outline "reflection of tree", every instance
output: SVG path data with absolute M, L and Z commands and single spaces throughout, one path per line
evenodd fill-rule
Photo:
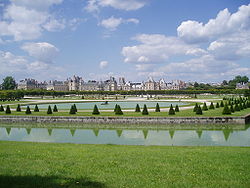
M 31 128 L 26 128 L 26 131 L 29 136 L 31 132 Z
M 76 129 L 70 129 L 70 130 L 72 137 L 74 136 Z
M 223 132 L 225 140 L 227 141 L 229 137 L 231 132 L 234 132 L 230 129 L 224 129 Z
M 51 136 L 52 132 L 53 129 L 47 129 L 48 131 L 49 136 Z
M 93 131 L 96 137 L 99 135 L 99 129 L 93 129 Z
M 8 135 L 10 134 L 11 130 L 11 128 L 6 128 L 6 131 Z
M 169 130 L 169 134 L 171 138 L 172 139 L 173 139 L 175 131 L 176 130 Z
M 143 130 L 144 139 L 146 139 L 148 134 L 148 130 Z
M 122 133 L 123 130 L 119 129 L 117 131 L 116 129 L 117 136 L 120 137 L 121 137 Z
M 199 138 L 201 138 L 202 134 L 202 130 L 196 130 L 196 132 Z

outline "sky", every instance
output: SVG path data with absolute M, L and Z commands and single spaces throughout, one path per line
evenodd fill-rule
M 0 0 L 0 80 L 7 76 L 12 76 L 17 80 L 32 78 L 42 81 L 47 80 L 64 80 L 75 75 L 81 76 L 85 81 L 92 80 L 104 80 L 112 76 L 117 77 L 125 77 L 126 81 L 142 81 L 152 77 L 156 80 L 163 78 L 167 81 L 178 79 L 186 81 L 210 82 L 219 82 L 232 79 L 237 75 L 245 75 L 250 77 L 250 0 L 146 0 Z

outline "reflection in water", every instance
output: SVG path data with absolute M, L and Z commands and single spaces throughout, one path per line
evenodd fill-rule
M 250 129 L 242 130 L 223 129 L 221 130 L 204 130 L 200 129 L 194 130 L 176 130 L 172 129 L 166 130 L 149 130 L 145 129 L 141 130 L 135 130 L 119 129 L 115 130 L 101 129 L 56 129 L 48 128 L 50 129 L 42 128 L 10 128 L 12 127 L 5 128 L 1 127 L 0 130 L 0 140 L 24 141 L 43 142 L 75 143 L 90 144 L 110 144 L 133 145 L 180 145 L 178 146 L 187 145 L 188 146 L 205 145 L 238 146 L 250 146 Z

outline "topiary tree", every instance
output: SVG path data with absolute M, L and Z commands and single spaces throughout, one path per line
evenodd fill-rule
M 137 104 L 135 110 L 135 112 L 141 112 L 139 105 L 140 104 Z
M 120 106 L 121 105 L 117 105 L 117 108 L 115 114 L 118 115 L 123 115 L 123 113 Z
M 220 106 L 218 102 L 216 104 L 216 108 L 220 108 Z
M 198 115 L 202 115 L 203 113 L 201 108 L 200 105 L 197 107 L 196 114 Z
M 148 115 L 149 114 L 147 108 L 146 104 L 145 103 L 142 111 L 142 115 Z
M 155 112 L 160 112 L 160 107 L 158 103 L 157 102 Z
M 97 105 L 95 105 L 92 113 L 94 115 L 99 115 L 100 113 L 98 109 Z
M 245 102 L 242 103 L 243 109 L 244 109 L 248 108 L 247 107 Z
M 250 108 L 250 102 L 248 100 L 247 103 L 247 108 Z
M 175 112 L 173 108 L 172 104 L 171 104 L 168 114 L 171 115 L 175 115 Z
M 57 106 L 55 105 L 54 104 L 53 111 L 54 112 L 58 112 Z
M 220 107 L 224 107 L 224 102 L 222 101 L 221 100 Z
M 229 108 L 227 102 L 224 106 L 223 112 L 222 113 L 223 115 L 227 115 L 231 114 L 231 112 Z
M 31 114 L 31 111 L 29 106 L 27 106 L 25 113 L 27 114 Z
M 242 110 L 244 109 L 242 103 L 239 103 L 239 107 L 241 111 Z
M 76 105 L 74 103 L 73 105 L 76 113 L 78 111 Z
M 21 112 L 21 108 L 20 104 L 18 104 L 16 110 L 16 112 Z
M 70 114 L 76 114 L 75 108 L 73 104 L 70 109 L 69 115 Z
M 114 110 L 115 113 L 117 109 L 117 107 L 118 105 L 116 103 Z
M 3 106 L 1 104 L 0 108 L 0 112 L 3 112 L 4 110 Z
M 230 110 L 233 114 L 235 111 L 234 106 L 232 104 L 230 107 Z
M 6 114 L 11 114 L 11 110 L 8 104 L 5 111 Z
M 175 108 L 175 112 L 179 112 L 180 111 L 179 108 L 178 103 Z
M 193 112 L 197 112 L 196 111 L 198 107 L 198 104 L 196 103 L 193 109 Z
M 209 107 L 209 109 L 215 109 L 213 102 L 212 101 Z
M 47 114 L 52 114 L 52 110 L 50 104 L 48 107 Z
M 205 101 L 202 108 L 203 111 L 207 111 L 208 109 L 208 108 Z
M 234 109 L 236 111 L 240 111 L 241 110 L 237 102 Z
M 35 105 L 34 112 L 39 112 L 39 109 L 37 105 Z

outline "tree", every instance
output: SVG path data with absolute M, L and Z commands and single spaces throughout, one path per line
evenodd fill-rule
M 155 112 L 160 112 L 160 107 L 158 103 L 157 102 Z
M 16 110 L 16 112 L 21 112 L 21 108 L 20 104 L 18 104 Z
M 118 115 L 123 115 L 123 113 L 121 109 L 120 105 L 117 105 L 116 111 L 115 114 Z
M 0 112 L 3 112 L 4 110 L 3 106 L 1 104 L 0 108 Z
M 200 105 L 199 105 L 196 111 L 197 116 L 198 115 L 202 115 L 203 113 L 201 108 Z
M 52 110 L 50 104 L 48 107 L 47 114 L 52 114 Z
M 114 110 L 115 113 L 117 109 L 117 107 L 118 105 L 116 103 Z
M 5 113 L 7 114 L 11 114 L 11 110 L 9 106 L 10 105 L 7 105 Z
M 224 102 L 222 101 L 221 100 L 220 107 L 224 107 Z
M 31 111 L 29 106 L 27 106 L 25 113 L 27 114 L 31 114 Z
M 99 115 L 100 113 L 98 109 L 97 105 L 95 105 L 92 113 L 94 115 Z
M 218 102 L 216 104 L 216 108 L 220 108 L 220 106 Z
M 226 80 L 225 80 L 224 79 L 222 83 L 224 86 L 229 84 L 228 83 Z
M 175 112 L 179 112 L 179 108 L 178 103 L 175 108 Z
M 147 108 L 146 104 L 144 104 L 144 107 L 142 111 L 142 115 L 148 115 L 149 114 Z
M 196 103 L 193 109 L 193 112 L 197 112 L 196 111 L 198 107 L 198 104 Z
M 175 112 L 173 108 L 172 103 L 169 110 L 169 113 L 167 114 L 171 115 L 175 115 Z
M 222 114 L 224 115 L 228 115 L 232 113 L 231 112 L 229 108 L 227 103 L 226 103 L 223 110 Z
M 235 111 L 234 106 L 232 104 L 230 107 L 230 110 L 233 114 Z
M 212 101 L 209 107 L 209 109 L 215 109 L 213 102 Z
M 54 104 L 53 111 L 54 112 L 58 112 L 57 106 L 55 105 Z
M 139 105 L 140 104 L 137 104 L 135 110 L 135 112 L 141 112 Z
M 14 90 L 17 86 L 17 85 L 13 77 L 9 76 L 8 76 L 3 79 L 2 88 L 4 90 Z
M 34 110 L 34 112 L 39 112 L 39 109 L 36 103 Z
M 76 114 L 75 108 L 73 104 L 70 109 L 69 115 L 70 114 Z
M 208 109 L 205 101 L 202 108 L 203 111 L 207 111 Z
M 240 111 L 241 110 L 237 102 L 234 109 L 236 111 Z
M 76 112 L 77 112 L 77 108 L 75 104 L 73 104 L 75 111 Z

